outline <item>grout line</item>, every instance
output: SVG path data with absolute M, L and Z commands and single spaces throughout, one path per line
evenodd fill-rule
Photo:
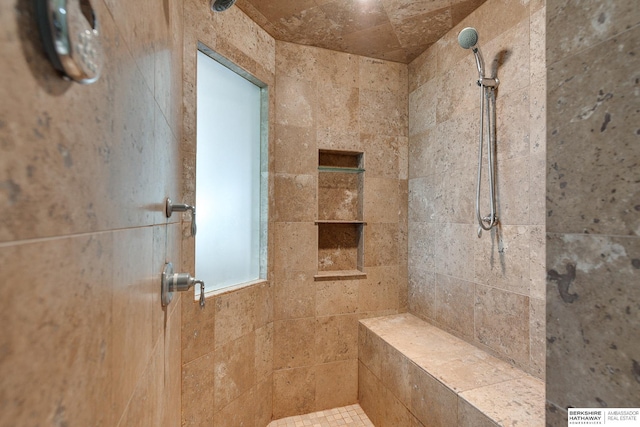
M 171 226 L 172 225 L 181 224 L 181 221 L 173 222 L 168 221 L 164 223 L 150 224 L 102 230 L 91 231 L 59 235 L 29 238 L 25 239 L 0 242 L 0 248 L 32 244 L 49 242 L 51 241 L 95 236 L 117 232 L 127 231 L 140 229 Z

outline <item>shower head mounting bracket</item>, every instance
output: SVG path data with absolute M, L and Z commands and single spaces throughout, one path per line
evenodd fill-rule
M 478 86 L 488 87 L 497 88 L 499 84 L 499 80 L 496 78 L 486 78 L 482 77 L 484 78 L 479 78 L 477 82 Z

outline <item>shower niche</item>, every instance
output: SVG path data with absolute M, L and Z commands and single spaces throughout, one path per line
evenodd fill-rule
M 364 155 L 360 152 L 320 150 L 318 169 L 318 207 L 316 224 L 318 228 L 318 270 L 314 280 L 341 280 L 365 278 L 364 268 L 364 228 L 366 224 L 363 220 Z

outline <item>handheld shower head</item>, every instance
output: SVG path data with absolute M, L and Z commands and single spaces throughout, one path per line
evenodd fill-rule
M 458 41 L 461 47 L 465 49 L 475 48 L 478 42 L 478 33 L 476 29 L 472 27 L 467 27 L 460 31 L 458 37 Z
M 479 80 L 484 78 L 484 63 L 478 48 L 478 41 L 479 37 L 476 29 L 472 27 L 467 27 L 460 31 L 458 37 L 458 41 L 461 47 L 465 49 L 471 49 L 474 55 L 479 76 Z
M 212 0 L 211 3 L 211 9 L 216 12 L 221 12 L 226 10 L 232 6 L 233 6 L 236 0 Z

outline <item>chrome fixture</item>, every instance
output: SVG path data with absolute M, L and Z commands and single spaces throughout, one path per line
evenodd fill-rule
M 195 236 L 197 231 L 196 220 L 196 214 L 195 207 L 187 204 L 173 204 L 170 198 L 167 198 L 165 205 L 165 213 L 167 218 L 170 218 L 173 212 L 180 212 L 191 211 L 191 236 Z
M 189 273 L 174 273 L 173 266 L 170 262 L 165 264 L 164 270 L 162 274 L 161 283 L 161 294 L 162 306 L 166 308 L 172 300 L 173 296 L 173 292 L 179 292 L 188 291 L 193 286 L 200 284 L 200 293 L 199 304 L 202 309 L 205 305 L 205 285 L 203 281 L 191 277 Z
M 475 207 L 478 224 L 477 236 L 481 238 L 482 230 L 490 230 L 497 225 L 495 186 L 495 161 L 494 157 L 495 149 L 495 90 L 500 83 L 496 77 L 486 77 L 484 73 L 484 63 L 478 45 L 478 34 L 476 28 L 466 27 L 459 33 L 458 40 L 461 47 L 465 49 L 471 49 L 474 55 L 479 76 L 477 83 L 480 88 L 480 121 L 478 166 Z M 490 204 L 490 213 L 483 217 L 480 213 L 480 201 L 482 170 L 482 155 L 484 140 L 484 118 L 486 112 L 487 130 L 487 145 L 489 190 Z M 485 109 L 485 100 L 487 105 Z
M 211 3 L 211 9 L 216 12 L 221 12 L 226 10 L 232 6 L 233 6 L 236 0 L 212 0 Z
M 54 68 L 62 74 L 63 78 L 83 84 L 91 84 L 99 79 L 105 60 L 101 41 L 102 37 L 99 27 L 95 9 L 93 8 L 90 0 L 34 0 L 34 11 L 44 49 Z

